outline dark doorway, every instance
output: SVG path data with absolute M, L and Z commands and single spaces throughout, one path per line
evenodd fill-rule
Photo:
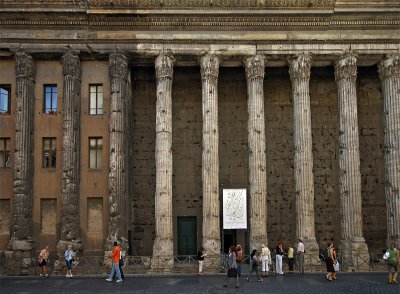
M 223 230 L 223 245 L 224 253 L 228 253 L 229 251 L 229 247 L 232 245 L 236 245 L 236 230 L 230 229 L 226 229 L 228 230 Z
M 178 246 L 178 255 L 196 255 L 197 251 L 197 220 L 195 216 L 193 217 L 177 217 L 177 224 Z

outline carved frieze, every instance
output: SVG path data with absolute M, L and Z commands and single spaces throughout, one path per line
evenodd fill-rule
M 87 0 L 89 7 L 106 7 L 115 8 L 124 7 L 147 8 L 214 8 L 260 8 L 264 7 L 279 8 L 292 8 L 305 7 L 309 8 L 318 7 L 334 7 L 335 0 L 290 0 L 292 1 L 284 0 L 239 0 L 117 0 L 119 1 L 111 0 Z
M 16 74 L 17 78 L 24 78 L 33 80 L 35 76 L 35 65 L 32 57 L 29 55 L 22 51 L 18 51 L 15 55 L 16 67 Z
M 157 79 L 168 78 L 172 79 L 173 77 L 173 65 L 174 61 L 171 55 L 163 52 L 157 58 L 155 62 L 155 66 L 156 74 Z
M 244 64 L 246 73 L 246 76 L 247 80 L 257 78 L 262 79 L 264 78 L 265 68 L 265 64 L 264 57 L 260 55 L 255 55 L 244 60 Z
M 289 61 L 289 69 L 290 77 L 292 81 L 297 79 L 306 78 L 310 78 L 311 60 L 312 59 L 310 55 L 306 53 L 304 53 L 299 55 L 295 58 L 289 58 L 288 63 Z
M 218 78 L 219 70 L 219 58 L 214 55 L 208 53 L 202 57 L 200 62 L 201 66 L 200 65 L 202 79 L 216 79 Z
M 111 78 L 120 78 L 125 80 L 127 79 L 128 67 L 128 62 L 127 57 L 117 51 L 115 51 L 110 54 L 109 59 L 109 64 L 110 74 Z
M 396 54 L 391 54 L 387 56 L 379 62 L 378 66 L 378 70 L 380 78 L 383 80 L 391 77 L 394 76 L 400 77 L 400 54 L 398 53 Z
M 347 51 L 335 61 L 335 77 L 336 81 L 347 78 L 353 78 L 355 79 L 357 75 L 357 54 L 351 50 L 350 50 L 348 51 Z

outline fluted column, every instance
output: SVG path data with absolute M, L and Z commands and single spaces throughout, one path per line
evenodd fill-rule
M 378 68 L 382 84 L 383 106 L 384 142 L 385 174 L 385 190 L 387 219 L 387 240 L 388 246 L 393 240 L 400 244 L 400 54 L 394 54 L 386 57 L 379 63 Z
M 168 54 L 161 53 L 156 60 L 155 65 L 157 84 L 156 119 L 156 141 L 155 145 L 156 175 L 155 210 L 155 237 L 153 249 L 152 268 L 158 268 L 162 270 L 170 270 L 173 266 L 173 237 L 172 214 L 172 176 L 173 172 L 172 149 L 172 98 L 173 62 L 173 58 Z
M 33 203 L 33 185 L 34 163 L 33 155 L 34 145 L 34 102 L 35 64 L 31 56 L 19 50 L 15 55 L 16 69 L 16 103 L 15 126 L 14 178 L 13 187 L 12 216 L 13 214 L 11 237 L 9 245 L 10 252 L 6 253 L 6 266 L 8 274 L 26 274 L 30 262 L 25 262 L 30 256 L 32 247 L 33 225 L 32 213 Z
M 63 121 L 62 140 L 63 144 L 62 153 L 62 179 L 61 202 L 61 240 L 68 241 L 78 241 L 80 238 L 80 204 L 80 148 L 76 148 L 80 145 L 80 126 L 81 98 L 80 94 L 81 86 L 81 67 L 79 57 L 69 50 L 63 55 L 62 60 L 64 81 L 63 94 Z
M 218 267 L 219 261 L 219 254 L 221 249 L 220 230 L 220 210 L 219 187 L 219 165 L 218 142 L 219 138 L 218 119 L 218 85 L 219 61 L 217 57 L 210 54 L 205 54 L 201 59 L 200 66 L 202 81 L 202 105 L 203 127 L 203 141 L 202 164 L 203 198 L 203 206 L 202 243 L 207 252 L 208 256 L 206 263 L 206 267 Z
M 79 56 L 75 55 L 69 48 L 63 56 L 61 60 L 63 67 L 64 86 L 63 87 L 63 106 L 62 153 L 62 168 L 61 191 L 61 238 L 57 245 L 57 250 L 58 262 L 55 262 L 55 268 L 60 271 L 65 266 L 64 257 L 64 252 L 68 244 L 73 244 L 74 250 L 80 250 L 82 245 L 80 238 L 80 148 L 76 148 L 80 145 L 80 129 L 81 97 L 80 93 L 81 89 L 81 68 Z
M 311 63 L 311 56 L 308 54 L 301 54 L 295 58 L 289 60 L 289 71 L 292 84 L 293 109 L 294 113 L 294 171 L 295 185 L 296 207 L 296 237 L 302 239 L 307 252 L 314 252 L 318 253 L 318 245 L 315 238 L 314 198 L 313 163 L 311 113 L 309 87 Z
M 244 60 L 247 83 L 248 109 L 248 135 L 249 157 L 249 181 L 250 225 L 250 249 L 261 249 L 261 243 L 267 243 L 267 212 L 266 199 L 267 195 L 266 178 L 266 154 L 265 137 L 264 100 L 263 83 L 265 68 L 265 64 L 263 56 L 255 55 Z
M 341 250 L 346 264 L 356 266 L 356 258 L 358 254 L 364 254 L 369 252 L 363 236 L 362 224 L 361 185 L 360 162 L 357 110 L 356 80 L 357 74 L 357 57 L 351 50 L 340 57 L 335 63 L 335 77 L 337 85 L 338 93 L 339 123 L 339 166 L 340 170 L 339 174 L 340 194 L 341 228 Z
M 109 127 L 110 143 L 110 152 L 109 159 L 110 169 L 108 182 L 109 184 L 109 228 L 106 249 L 112 250 L 114 240 L 118 240 L 124 244 L 127 237 L 126 234 L 126 211 L 129 201 L 127 176 L 128 174 L 128 154 L 127 135 L 129 131 L 127 124 L 127 115 L 126 108 L 129 107 L 126 102 L 129 100 L 127 78 L 128 80 L 128 62 L 127 57 L 117 51 L 113 51 L 109 57 L 109 66 L 111 93 L 111 102 Z

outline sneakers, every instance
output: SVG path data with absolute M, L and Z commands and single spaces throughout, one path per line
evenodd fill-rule
M 112 280 L 108 278 L 105 280 L 108 282 L 112 282 Z
M 222 285 L 225 287 L 227 287 L 227 284 L 225 283 Z
M 263 279 L 258 279 L 258 282 L 263 282 Z
M 250 282 L 250 279 L 248 278 L 245 279 L 247 280 L 245 281 Z
M 118 283 L 122 282 L 122 280 L 120 279 L 115 282 Z

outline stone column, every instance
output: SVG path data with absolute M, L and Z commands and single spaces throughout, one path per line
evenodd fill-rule
M 33 247 L 33 221 L 32 217 L 33 199 L 33 185 L 34 163 L 33 155 L 34 145 L 34 102 L 35 64 L 31 56 L 19 50 L 15 55 L 16 69 L 16 103 L 15 126 L 14 178 L 13 187 L 12 216 L 13 214 L 11 237 L 8 248 L 10 251 L 5 251 L 6 266 L 8 274 L 27 274 L 31 261 L 30 259 Z
M 111 91 L 110 128 L 110 154 L 109 158 L 110 162 L 109 183 L 109 230 L 106 247 L 106 256 L 108 255 L 108 251 L 113 249 L 113 242 L 117 240 L 122 244 L 123 249 L 126 249 L 126 219 L 127 217 L 126 210 L 130 202 L 128 192 L 128 183 L 127 179 L 128 171 L 129 154 L 127 142 L 127 135 L 130 129 L 127 125 L 127 121 L 128 95 L 128 62 L 127 57 L 114 50 L 109 57 L 109 67 Z
M 156 141 L 155 145 L 156 175 L 155 210 L 155 238 L 153 248 L 153 255 L 151 264 L 152 268 L 163 271 L 167 271 L 173 268 L 173 240 L 172 205 L 172 176 L 173 172 L 172 149 L 172 93 L 173 65 L 174 61 L 171 55 L 166 53 L 162 53 L 156 58 L 155 66 L 157 83 L 156 120 Z
M 61 60 L 63 67 L 64 84 L 63 91 L 63 118 L 62 141 L 63 145 L 62 152 L 61 206 L 61 238 L 57 245 L 58 263 L 55 263 L 55 267 L 60 271 L 65 266 L 64 253 L 68 244 L 73 245 L 74 250 L 80 250 L 82 246 L 80 235 L 80 137 L 81 89 L 81 68 L 79 56 L 73 54 L 69 48 Z
M 202 105 L 203 127 L 203 141 L 202 164 L 203 198 L 203 206 L 202 243 L 207 252 L 208 256 L 205 260 L 205 267 L 215 269 L 220 268 L 220 252 L 221 248 L 220 231 L 220 210 L 219 187 L 219 165 L 218 142 L 219 138 L 218 121 L 218 85 L 219 61 L 217 57 L 210 54 L 205 54 L 201 59 L 200 66 L 202 81 Z
M 388 246 L 394 240 L 400 246 L 400 54 L 397 53 L 386 57 L 379 63 L 378 67 L 379 73 L 382 83 L 383 107 L 384 139 L 385 175 L 385 191 L 387 215 L 387 240 Z
M 339 57 L 335 64 L 335 75 L 338 91 L 339 125 L 339 163 L 340 173 L 339 178 L 340 190 L 341 232 L 341 242 L 340 247 L 343 257 L 343 266 L 347 265 L 349 270 L 363 268 L 368 265 L 361 261 L 367 259 L 368 251 L 367 245 L 363 237 L 362 222 L 360 158 L 359 149 L 359 141 L 357 111 L 356 83 L 357 69 L 356 62 L 358 57 L 351 51 L 350 51 Z
M 248 135 L 249 157 L 249 192 L 250 214 L 250 250 L 255 249 L 261 250 L 261 243 L 267 244 L 267 212 L 266 199 L 267 195 L 266 180 L 266 159 L 264 106 L 263 82 L 265 69 L 265 64 L 263 56 L 255 55 L 244 60 L 247 83 L 248 103 Z
M 311 61 L 311 56 L 307 54 L 301 54 L 295 58 L 289 60 L 289 71 L 292 84 L 293 109 L 294 113 L 294 171 L 295 185 L 296 207 L 296 238 L 302 239 L 307 253 L 311 253 L 313 258 L 311 260 L 319 261 L 319 248 L 315 236 L 314 201 L 313 161 L 312 146 L 312 135 L 311 114 L 309 88 Z

